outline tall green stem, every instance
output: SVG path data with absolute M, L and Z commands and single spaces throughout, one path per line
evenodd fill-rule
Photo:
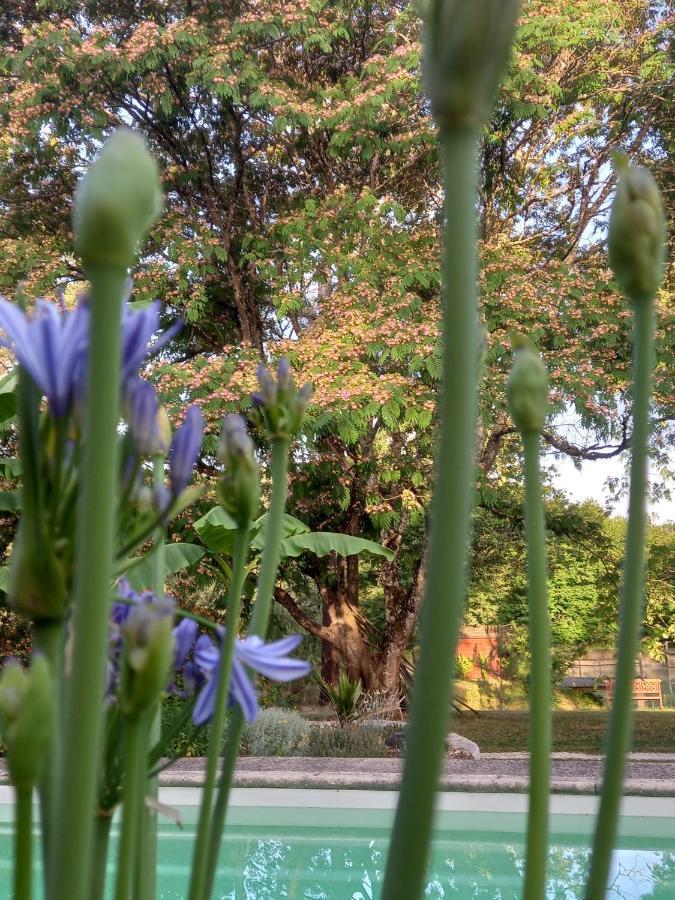
M 237 528 L 233 557 L 233 570 L 227 602 L 227 627 L 222 645 L 216 698 L 211 725 L 206 767 L 192 867 L 189 899 L 196 900 L 204 898 L 204 887 L 208 857 L 209 833 L 212 817 L 213 795 L 216 783 L 218 763 L 221 756 L 232 663 L 241 607 L 241 596 L 246 568 L 246 559 L 249 542 L 249 528 Z
M 156 892 L 157 850 L 157 813 L 143 804 L 140 811 L 141 820 L 140 829 L 140 850 L 138 856 L 138 865 L 135 895 L 137 900 L 154 900 Z M 152 590 L 156 597 L 163 597 L 165 590 L 165 529 L 161 527 L 156 530 L 152 559 Z M 161 738 L 161 701 L 156 704 L 152 717 L 149 741 L 151 747 L 157 746 Z M 164 458 L 158 455 L 153 462 L 153 478 L 155 487 L 164 483 Z M 159 780 L 157 774 L 149 779 L 144 792 L 157 800 L 159 787 Z
M 265 531 L 265 542 L 260 574 L 258 579 L 255 604 L 249 629 L 250 633 L 264 637 L 267 630 L 279 563 L 283 516 L 286 501 L 288 461 L 290 440 L 280 438 L 273 440 L 271 459 L 272 490 Z M 244 727 L 244 720 L 240 709 L 236 707 L 230 719 L 220 781 L 212 816 L 208 858 L 204 886 L 204 900 L 212 895 L 221 842 L 233 776 Z
M 280 550 L 284 510 L 286 505 L 288 462 L 290 441 L 286 438 L 277 438 L 272 441 L 271 456 L 271 471 L 272 487 L 269 508 L 266 521 L 264 550 L 256 590 L 256 597 L 248 632 L 265 638 L 267 631 L 280 559 Z
M 474 452 L 477 402 L 477 288 L 476 217 L 477 177 L 476 164 L 477 132 L 469 129 L 441 133 L 441 152 L 445 186 L 444 282 L 444 375 L 440 404 L 440 438 L 436 482 L 432 504 L 428 575 L 423 608 L 420 660 L 416 670 L 404 773 L 388 857 L 382 896 L 383 900 L 416 900 L 422 895 L 431 831 L 435 793 L 444 752 L 450 713 L 451 683 L 457 641 L 466 592 L 466 560 L 470 531 L 470 515 L 474 477 Z
M 132 895 L 132 888 L 138 849 L 138 842 L 140 823 L 140 812 L 145 796 L 145 783 L 147 771 L 147 750 L 151 711 L 147 711 L 141 715 L 127 718 L 125 725 L 125 766 L 122 797 L 123 807 L 120 841 L 116 878 L 115 900 L 128 900 Z
M 32 792 L 31 788 L 16 788 L 15 825 L 14 867 L 14 900 L 31 900 L 32 892 Z
M 94 827 L 94 842 L 93 861 L 91 873 L 91 883 L 89 895 L 89 900 L 102 900 L 105 894 L 110 833 L 112 824 L 112 811 L 103 810 L 96 813 Z
M 545 519 L 542 499 L 539 460 L 540 437 L 537 431 L 523 432 L 525 480 L 525 523 L 526 527 L 530 649 L 531 653 L 530 678 L 530 727 L 529 731 L 530 769 L 530 780 L 525 878 L 523 896 L 525 900 L 541 900 L 546 894 L 546 868 L 548 848 L 548 815 L 551 739 L 551 692 L 550 631 L 547 598 L 547 575 Z
M 82 481 L 78 520 L 73 604 L 74 608 L 72 669 L 66 687 L 65 721 L 55 821 L 68 826 L 57 828 L 48 895 L 53 900 L 86 900 L 90 881 L 93 823 L 103 724 L 103 710 L 113 537 L 117 433 L 119 394 L 121 305 L 126 271 L 115 268 L 97 267 L 88 272 L 91 283 L 91 333 L 84 429 L 85 443 L 83 452 Z
M 45 755 L 43 770 L 38 786 L 40 806 L 41 841 L 42 845 L 43 869 L 45 881 L 49 870 L 50 846 L 54 829 L 54 818 L 55 780 L 58 769 L 58 753 L 60 745 L 61 704 L 63 665 L 64 622 L 59 620 L 39 620 L 33 623 L 32 636 L 33 652 L 43 653 L 48 662 L 53 681 L 53 695 L 51 740 Z
M 629 509 L 620 613 L 620 627 L 614 696 L 607 737 L 605 765 L 599 813 L 596 823 L 590 872 L 585 895 L 587 900 L 604 900 L 613 846 L 615 841 L 627 754 L 629 750 L 633 724 L 632 689 L 644 602 L 644 586 L 647 482 L 648 464 L 649 408 L 653 359 L 654 312 L 652 302 L 634 302 L 633 359 L 633 428 L 631 446 Z

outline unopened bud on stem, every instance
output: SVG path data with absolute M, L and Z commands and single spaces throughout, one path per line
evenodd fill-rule
M 254 518 L 258 510 L 260 496 L 259 467 L 254 455 L 253 444 L 247 432 L 243 418 L 238 415 L 227 415 L 223 422 L 219 447 L 219 457 L 226 468 L 218 485 L 218 496 L 221 505 L 240 527 L 246 527 Z
M 158 167 L 141 137 L 128 129 L 121 129 L 113 134 L 78 185 L 75 194 L 73 220 L 77 248 L 86 267 L 106 265 L 126 269 L 133 265 L 138 245 L 161 211 L 162 197 Z
M 666 228 L 662 202 L 655 180 L 649 171 L 642 167 L 631 167 L 622 156 L 616 159 L 619 176 L 615 197 L 611 213 L 608 239 L 609 261 L 621 289 L 631 302 L 652 301 L 660 285 L 664 273 Z
M 289 363 L 286 359 L 281 359 L 277 366 L 276 379 L 263 364 L 259 365 L 257 373 L 260 390 L 252 395 L 253 407 L 252 417 L 271 439 L 289 439 L 296 436 L 301 427 L 305 411 L 312 394 L 311 384 L 306 384 L 298 390 L 293 379 Z
M 507 398 L 510 412 L 516 426 L 521 433 L 543 431 L 547 412 L 548 380 L 546 368 L 540 356 L 527 338 L 521 335 L 515 335 L 513 339 L 515 357 L 507 385 Z
M 426 22 L 425 75 L 434 117 L 442 131 L 465 127 L 479 128 L 488 118 L 491 113 L 499 82 L 506 65 L 514 35 L 521 0 L 429 0 Z
M 153 602 L 133 607 L 124 625 L 125 658 L 120 691 L 121 708 L 125 715 L 132 717 L 138 716 L 159 699 L 167 683 L 170 666 L 174 655 L 174 638 L 172 630 L 174 607 L 171 602 Z
M 43 656 L 35 655 L 29 670 L 24 669 L 18 661 L 10 660 L 5 666 L 0 677 L 0 730 L 6 746 L 6 756 L 11 781 L 17 789 L 33 787 L 38 780 L 51 734 L 52 716 L 52 686 L 47 662 Z

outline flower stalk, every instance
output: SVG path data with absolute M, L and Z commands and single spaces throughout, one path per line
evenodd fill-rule
M 653 359 L 654 311 L 652 302 L 643 302 L 634 306 L 633 351 L 633 426 L 631 446 L 629 509 L 625 549 L 625 558 L 619 617 L 620 625 L 617 654 L 616 679 L 607 737 L 607 747 L 599 812 L 596 822 L 590 871 L 585 895 L 587 900 L 604 900 L 612 851 L 614 846 L 627 757 L 630 747 L 634 715 L 632 704 L 632 683 L 635 676 L 635 659 L 638 652 L 644 601 L 645 544 L 646 532 L 646 503 L 648 471 L 649 404 Z
M 207 875 L 208 852 L 212 828 L 213 795 L 216 784 L 218 763 L 221 757 L 233 658 L 241 607 L 241 595 L 246 572 L 246 560 L 249 543 L 249 524 L 237 528 L 233 553 L 233 567 L 227 601 L 227 626 L 222 643 L 215 705 L 211 723 L 206 767 L 192 865 L 189 895 L 190 900 L 203 900 L 207 895 L 204 891 Z
M 249 632 L 264 637 L 267 630 L 280 558 L 280 549 L 283 516 L 287 494 L 288 460 L 291 437 L 285 434 L 272 439 L 271 466 L 272 486 L 270 504 L 266 521 L 264 549 Z M 203 894 L 199 900 L 208 900 L 212 893 L 234 770 L 239 752 L 244 724 L 244 719 L 241 709 L 237 707 L 230 718 L 218 792 L 212 815 Z
M 516 335 L 514 339 L 515 357 L 507 386 L 509 410 L 522 439 L 524 455 L 525 495 L 525 527 L 527 552 L 528 608 L 528 627 L 531 659 L 529 684 L 530 704 L 529 739 L 529 787 L 525 870 L 523 900 L 539 900 L 546 895 L 546 869 L 548 850 L 548 808 L 550 784 L 551 723 L 551 676 L 546 545 L 546 530 L 539 457 L 541 434 L 544 428 L 547 411 L 548 377 L 542 360 L 526 337 Z
M 421 651 L 414 682 L 405 765 L 383 885 L 382 900 L 416 900 L 422 896 L 432 828 L 434 802 L 449 722 L 453 665 L 466 592 L 466 564 L 474 479 L 474 459 L 478 377 L 477 228 L 477 149 L 483 123 L 491 108 L 513 35 L 519 4 L 514 0 L 498 3 L 482 0 L 468 4 L 460 0 L 432 0 L 427 13 L 425 65 L 428 91 L 439 132 L 441 164 L 445 191 L 443 339 L 443 375 L 439 406 L 440 416 L 435 488 L 432 502 L 428 574 L 421 622 Z
M 654 361 L 655 297 L 661 283 L 664 271 L 666 228 L 661 198 L 653 176 L 645 168 L 628 166 L 626 159 L 619 159 L 619 179 L 611 213 L 608 240 L 609 261 L 619 285 L 630 302 L 633 313 L 632 351 L 632 370 L 633 428 L 631 442 L 629 508 L 619 614 L 620 624 L 616 669 L 616 681 L 607 737 L 607 748 L 599 812 L 596 822 L 590 870 L 585 893 L 586 900 L 602 900 L 605 895 L 616 832 L 627 758 L 630 747 L 633 723 L 632 688 L 644 606 L 645 576 L 646 502 L 648 486 L 649 442 L 649 412 Z
M 15 819 L 13 900 L 31 900 L 32 894 L 32 789 L 28 787 L 21 787 L 15 789 Z
M 102 699 L 104 694 L 106 649 L 114 525 L 114 502 L 116 462 L 116 432 L 119 403 L 120 320 L 126 271 L 107 267 L 97 267 L 89 273 L 92 289 L 91 346 L 88 390 L 85 417 L 86 444 L 83 450 L 82 483 L 78 520 L 74 590 L 73 651 L 71 672 L 66 683 L 64 732 L 56 811 L 57 821 L 68 821 L 70 827 L 57 829 L 48 896 L 54 900 L 67 896 L 73 900 L 85 900 L 89 883 L 92 846 L 92 829 L 103 721 Z
M 77 188 L 74 207 L 74 226 L 76 241 L 90 285 L 90 333 L 83 431 L 84 441 L 77 526 L 73 596 L 73 644 L 71 669 L 66 678 L 64 727 L 55 820 L 69 826 L 57 829 L 48 882 L 48 900 L 86 900 L 92 869 L 93 827 L 103 728 L 103 705 L 115 518 L 117 427 L 120 407 L 121 337 L 122 302 L 126 292 L 127 270 L 133 265 L 137 247 L 162 207 L 158 170 L 140 138 L 128 131 L 117 132 L 106 145 Z
M 156 893 L 157 845 L 157 813 L 143 803 L 140 812 L 141 817 L 136 889 L 136 900 L 154 900 Z M 161 527 L 155 532 L 155 541 L 152 553 L 152 591 L 157 598 L 165 595 L 165 529 Z M 151 713 L 151 723 L 149 737 L 150 748 L 156 746 L 161 741 L 161 700 Z M 164 457 L 158 454 L 153 461 L 153 478 L 156 488 L 164 483 Z M 158 799 L 159 777 L 155 775 L 143 783 L 143 794 Z
M 125 724 L 125 766 L 123 786 L 122 805 L 123 811 L 116 877 L 115 900 L 130 900 L 138 851 L 142 809 L 144 803 L 147 768 L 148 741 L 154 708 L 149 706 L 141 715 L 127 717 Z

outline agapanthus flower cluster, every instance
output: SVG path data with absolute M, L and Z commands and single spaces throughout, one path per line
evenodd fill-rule
M 182 424 L 177 430 L 172 441 L 168 419 L 152 384 L 139 376 L 138 371 L 147 359 L 161 351 L 182 327 L 180 319 L 160 334 L 160 302 L 154 302 L 143 308 L 135 308 L 128 303 L 132 287 L 129 281 L 121 320 L 121 391 L 123 410 L 129 426 L 133 457 L 125 470 L 128 477 L 135 478 L 139 459 L 169 455 L 169 488 L 155 487 L 155 505 L 164 513 L 190 483 L 203 441 L 205 419 L 197 406 L 189 406 Z M 8 300 L 0 297 L 0 331 L 7 336 L 0 339 L 0 345 L 9 349 L 46 399 L 50 415 L 62 421 L 78 409 L 85 390 L 89 337 L 89 299 L 84 293 L 72 309 L 66 308 L 61 298 L 58 303 L 39 300 L 30 314 Z
M 312 386 L 306 383 L 299 390 L 294 381 L 288 360 L 283 358 L 277 363 L 275 375 L 261 363 L 258 367 L 257 374 L 260 389 L 251 395 L 253 406 L 251 416 L 258 426 L 272 439 L 289 439 L 297 434 L 301 426 L 304 414 L 312 394 Z
M 173 657 L 165 688 L 166 693 L 178 693 L 185 697 L 197 695 L 193 715 L 193 722 L 199 726 L 207 724 L 213 715 L 221 656 L 220 645 L 225 629 L 219 629 L 215 640 L 209 635 L 199 633 L 198 623 L 184 616 L 172 629 L 173 643 Z M 274 681 L 287 682 L 307 675 L 311 668 L 308 662 L 289 656 L 301 642 L 301 635 L 293 635 L 268 643 L 255 635 L 236 639 L 229 692 L 229 706 L 240 706 L 246 721 L 251 722 L 256 718 L 259 709 L 257 691 L 248 673 L 248 669 Z M 119 599 L 112 606 L 110 620 L 107 696 L 111 699 L 117 698 L 129 624 L 145 609 L 152 614 L 174 616 L 176 612 L 174 600 L 169 597 L 159 599 L 150 591 L 136 593 L 123 578 L 116 589 Z
M 81 396 L 85 381 L 89 336 L 89 318 L 88 297 L 84 293 L 72 309 L 67 309 L 62 302 L 56 303 L 45 300 L 38 300 L 31 315 L 14 303 L 0 296 L 0 329 L 6 336 L 0 343 L 14 354 L 18 362 L 28 373 L 47 400 L 50 412 L 56 418 L 63 418 L 70 413 L 77 398 Z M 136 309 L 125 303 L 122 316 L 122 347 L 121 384 L 124 397 L 137 379 L 138 370 L 146 359 L 160 351 L 175 335 L 183 323 L 178 321 L 153 341 L 159 329 L 160 303 L 154 302 L 144 309 Z

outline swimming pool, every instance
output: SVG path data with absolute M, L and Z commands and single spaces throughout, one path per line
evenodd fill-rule
M 388 837 L 396 795 L 389 791 L 273 789 L 235 789 L 214 897 L 220 900 L 375 900 L 379 896 Z M 430 898 L 511 900 L 519 897 L 523 863 L 524 795 L 441 793 L 426 895 Z M 619 844 L 613 863 L 609 898 L 671 900 L 675 897 L 675 799 L 633 797 L 624 802 Z M 552 797 L 552 834 L 549 861 L 549 897 L 555 900 L 574 900 L 581 897 L 596 797 L 567 795 Z M 185 900 L 198 795 L 197 789 L 163 788 L 161 800 L 181 812 L 182 829 L 173 824 L 161 824 L 158 897 L 162 900 Z M 11 810 L 7 804 L 0 809 L 0 898 L 10 897 Z

